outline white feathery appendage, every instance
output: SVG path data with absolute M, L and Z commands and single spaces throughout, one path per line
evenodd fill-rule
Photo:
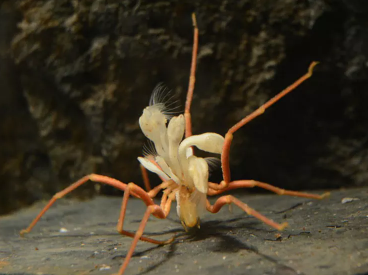
M 159 83 L 154 89 L 150 99 L 149 106 L 153 106 L 153 105 L 157 106 L 160 110 L 166 117 L 168 120 L 175 115 L 179 113 L 177 110 L 180 109 L 180 105 L 177 102 L 177 100 L 174 100 L 174 95 L 171 95 L 171 91 L 162 83 Z
M 145 158 L 138 158 L 142 165 L 150 171 L 155 173 L 165 180 L 171 180 L 178 184 L 179 189 L 176 189 L 178 215 L 187 225 L 194 226 L 197 222 L 198 217 L 196 213 L 201 213 L 206 207 L 206 201 L 208 189 L 208 180 L 210 168 L 218 165 L 218 160 L 214 158 L 203 158 L 194 156 L 193 151 L 194 146 L 203 151 L 217 154 L 221 154 L 224 142 L 224 137 L 215 133 L 205 133 L 200 135 L 196 135 L 183 139 L 185 131 L 185 119 L 182 114 L 177 116 L 170 117 L 167 111 L 167 107 L 164 102 L 168 95 L 163 96 L 166 92 L 164 87 L 159 85 L 156 88 L 150 100 L 150 105 L 144 109 L 139 121 L 140 126 L 143 132 L 152 142 L 145 149 Z
M 185 139 L 180 143 L 178 153 L 180 162 L 185 179 L 188 186 L 194 185 L 193 179 L 189 171 L 189 164 L 188 160 L 192 157 L 189 155 L 188 157 L 188 150 L 191 146 L 195 146 L 201 150 L 206 151 L 212 153 L 221 153 L 224 141 L 224 139 L 222 136 L 215 133 L 203 133 L 205 134 L 191 136 Z M 207 167 L 208 170 L 208 164 Z
M 145 157 L 148 156 L 152 156 L 153 158 L 158 155 L 157 151 L 156 150 L 155 145 L 152 141 L 148 139 L 147 143 L 143 145 L 143 154 Z
M 173 170 L 177 175 L 181 175 L 182 173 L 178 157 L 178 150 L 180 142 L 182 141 L 185 129 L 185 120 L 183 115 L 178 115 L 180 116 L 174 117 L 169 121 L 167 133 L 169 142 L 169 155 L 171 167 Z
M 208 190 L 208 181 L 209 171 L 207 162 L 204 159 L 193 155 L 188 159 L 189 163 L 188 171 L 191 178 L 194 184 L 194 185 L 199 192 L 206 194 Z
M 219 168 L 221 164 L 221 160 L 219 158 L 213 157 L 207 157 L 203 159 L 207 162 L 209 170 L 209 174 L 210 174 L 214 171 Z
M 173 172 L 172 170 L 168 165 L 164 159 L 165 158 L 159 157 L 161 156 L 156 156 L 155 159 L 156 162 L 161 168 L 165 173 L 166 174 L 173 180 L 177 183 L 180 184 L 180 180 L 178 178 Z
M 146 107 L 143 111 L 143 113 L 139 119 L 139 123 L 142 131 L 148 139 L 154 142 L 156 150 L 159 155 L 166 155 L 168 147 L 167 133 L 166 122 L 167 124 L 167 119 L 165 116 L 156 105 Z
M 138 156 L 138 161 L 148 170 L 154 173 L 155 173 L 161 177 L 166 180 L 168 180 L 170 179 L 169 176 L 158 167 L 146 157 L 145 158 L 139 157 Z
M 220 135 L 215 133 L 205 133 L 203 134 L 190 136 L 182 141 L 179 147 L 179 153 L 182 157 L 187 155 L 187 148 L 194 146 L 203 151 L 204 151 L 217 154 L 221 154 L 225 138 Z

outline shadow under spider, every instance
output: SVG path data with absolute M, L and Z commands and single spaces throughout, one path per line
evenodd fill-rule
M 274 232 L 272 231 L 257 228 L 254 226 L 261 223 L 258 221 L 251 221 L 244 216 L 240 216 L 232 219 L 217 221 L 206 221 L 202 223 L 200 229 L 196 228 L 185 233 L 184 230 L 177 228 L 165 232 L 170 233 L 182 231 L 175 236 L 175 240 L 172 243 L 164 246 L 169 246 L 168 252 L 162 260 L 151 266 L 139 274 L 146 274 L 156 269 L 160 266 L 167 262 L 174 256 L 177 249 L 177 243 L 188 243 L 200 241 L 203 241 L 210 238 L 216 238 L 220 240 L 215 249 L 211 249 L 211 251 L 229 253 L 235 253 L 241 250 L 246 250 L 255 253 L 261 257 L 278 265 L 279 264 L 277 260 L 269 256 L 263 254 L 259 252 L 257 247 L 249 245 L 239 240 L 236 233 L 238 230 L 245 228 L 252 231 L 262 232 Z M 138 257 L 160 248 L 164 245 L 159 245 L 133 254 L 133 257 Z M 241 220 L 244 221 L 236 226 L 236 227 L 229 225 Z M 235 232 L 234 237 L 228 234 L 229 231 Z M 170 220 L 176 223 L 180 223 L 178 221 L 170 218 Z M 158 233 L 151 234 L 146 232 L 145 235 L 153 235 Z M 114 259 L 119 258 L 124 256 L 115 256 Z
M 50 239 L 65 238 L 90 237 L 114 236 L 120 235 L 122 238 L 126 238 L 130 239 L 129 237 L 121 234 L 117 232 L 98 232 L 91 234 L 89 233 L 71 234 L 60 233 L 61 232 L 54 230 L 56 231 L 51 231 L 51 233 L 59 233 L 61 234 L 55 235 L 46 235 L 30 236 L 29 239 L 37 240 L 42 239 Z M 175 228 L 169 230 L 158 232 L 146 232 L 145 231 L 144 236 L 160 236 L 173 233 L 177 233 L 183 231 L 183 229 L 181 228 Z M 128 231 L 134 233 L 134 230 L 130 231 Z
M 256 254 L 265 260 L 271 262 L 275 265 L 276 274 L 298 274 L 293 268 L 286 265 L 282 263 L 278 260 L 268 255 L 261 253 L 256 246 L 249 245 L 238 239 L 238 235 L 239 229 L 243 229 L 246 228 L 249 234 L 253 234 L 254 232 L 267 233 L 275 232 L 277 230 L 272 230 L 262 229 L 254 227 L 254 225 L 258 225 L 260 223 L 258 221 L 254 221 L 244 220 L 244 217 L 240 217 L 232 219 L 225 221 L 212 221 L 204 222 L 200 229 L 196 232 L 189 234 L 187 240 L 190 242 L 198 241 L 202 241 L 208 238 L 213 237 L 217 238 L 221 240 L 217 245 L 215 249 L 210 250 L 214 252 L 235 253 L 241 250 L 245 250 L 252 252 Z M 229 223 L 238 221 L 242 219 L 241 223 L 236 225 L 236 227 L 227 225 Z M 230 232 L 228 231 L 234 232 L 234 237 L 225 233 Z M 261 235 L 260 237 L 264 239 Z

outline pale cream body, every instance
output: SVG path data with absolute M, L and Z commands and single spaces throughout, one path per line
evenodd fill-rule
M 224 138 L 220 135 L 215 133 L 206 133 L 199 135 L 194 135 L 183 139 L 185 128 L 185 120 L 183 115 L 176 116 L 172 117 L 167 125 L 169 117 L 163 113 L 164 104 L 158 103 L 145 108 L 139 122 L 142 131 L 154 144 L 156 153 L 137 158 L 143 166 L 150 171 L 155 173 L 163 179 L 167 181 L 172 180 L 175 186 L 171 188 L 171 193 L 177 201 L 177 213 L 182 222 L 184 227 L 193 227 L 198 225 L 201 212 L 205 209 L 208 187 L 209 166 L 205 159 L 193 155 L 192 145 L 201 150 L 212 153 L 221 154 L 224 142 Z

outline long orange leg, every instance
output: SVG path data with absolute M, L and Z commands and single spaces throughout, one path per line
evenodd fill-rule
M 172 200 L 170 196 L 165 205 L 163 209 L 159 206 L 155 204 L 145 191 L 141 188 L 133 183 L 129 183 L 124 194 L 122 210 L 122 213 L 119 220 L 118 229 L 119 230 L 120 225 L 123 226 L 123 220 L 130 191 L 139 195 L 142 200 L 144 201 L 147 206 L 147 209 L 143 217 L 139 227 L 135 234 L 130 248 L 118 273 L 119 275 L 123 274 L 132 256 L 136 246 L 139 239 L 142 239 L 143 232 L 149 218 L 151 214 L 160 219 L 165 219 L 170 211 Z M 169 243 L 174 239 L 171 239 L 167 241 L 161 243 Z
M 131 192 L 134 192 L 133 188 L 134 189 L 138 190 L 138 186 L 133 183 L 129 183 L 126 188 L 124 194 L 122 202 L 121 210 L 118 223 L 117 226 L 117 230 L 120 234 L 125 235 L 130 237 L 134 237 L 136 235 L 135 234 L 128 231 L 123 230 L 124 220 L 126 212 L 128 200 Z M 143 201 L 147 206 L 152 205 L 154 205 L 154 203 L 149 195 L 143 190 L 139 189 L 139 191 L 141 194 L 140 196 Z M 174 238 L 164 241 L 160 241 L 142 236 L 141 235 L 140 240 L 160 245 L 165 244 L 172 242 Z M 166 203 L 166 199 L 165 197 L 165 201 Z M 161 200 L 164 200 L 164 196 L 163 199 Z M 131 187 L 134 186 L 136 187 Z
M 212 213 L 217 213 L 224 205 L 233 203 L 244 211 L 249 215 L 251 215 L 260 220 L 266 224 L 276 229 L 281 231 L 282 230 L 289 224 L 285 223 L 279 224 L 268 218 L 262 215 L 262 214 L 251 208 L 246 204 L 242 202 L 236 198 L 230 195 L 226 195 L 228 196 L 223 196 L 218 199 L 215 203 L 214 205 L 211 205 L 209 201 L 207 199 L 207 210 Z
M 322 199 L 330 195 L 330 192 L 325 192 L 324 194 L 320 195 L 301 192 L 282 189 L 269 184 L 253 180 L 239 180 L 230 182 L 226 188 L 220 188 L 219 184 L 213 183 L 209 183 L 209 190 L 207 194 L 211 196 L 223 193 L 223 192 L 235 189 L 242 188 L 248 188 L 259 187 L 270 191 L 280 195 L 285 195 L 317 199 Z
M 20 231 L 20 235 L 24 235 L 25 233 L 29 233 L 39 220 L 45 213 L 54 203 L 56 200 L 61 198 L 72 191 L 88 181 L 89 180 L 102 183 L 113 186 L 114 187 L 123 191 L 125 190 L 127 185 L 124 183 L 115 179 L 106 176 L 94 174 L 90 174 L 82 178 L 63 190 L 55 194 L 53 197 L 27 228 Z M 132 195 L 138 198 L 140 197 L 139 195 L 132 191 Z
M 275 103 L 284 96 L 292 91 L 302 83 L 306 80 L 312 76 L 313 69 L 318 63 L 313 61 L 310 65 L 307 73 L 301 77 L 291 85 L 264 104 L 252 113 L 244 118 L 240 121 L 230 128 L 225 136 L 225 140 L 221 156 L 221 160 L 223 175 L 223 180 L 219 185 L 221 189 L 226 188 L 229 184 L 231 180 L 230 176 L 229 157 L 230 149 L 234 133 L 239 129 L 252 120 L 265 112 L 265 110 Z
M 184 117 L 185 115 L 185 137 L 188 137 L 192 135 L 192 131 L 191 118 L 190 109 L 193 96 L 194 89 L 195 83 L 195 76 L 197 59 L 198 43 L 198 30 L 196 18 L 194 12 L 192 15 L 192 20 L 194 29 L 194 33 L 192 54 L 191 67 L 189 83 L 186 101 L 185 108 Z
M 148 173 L 146 169 L 143 165 L 140 164 L 140 167 L 143 180 L 145 188 L 147 192 L 151 191 L 152 188 L 151 187 L 149 178 Z

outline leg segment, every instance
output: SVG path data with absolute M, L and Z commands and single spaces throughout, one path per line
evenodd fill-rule
M 145 188 L 147 192 L 151 191 L 150 181 L 148 175 L 146 168 L 142 165 L 140 163 L 140 167 L 142 175 L 142 176 L 144 183 Z
M 139 195 L 146 204 L 148 206 L 146 211 L 143 217 L 137 232 L 135 234 L 130 248 L 120 269 L 119 270 L 118 274 L 121 275 L 123 274 L 132 256 L 136 246 L 139 239 L 143 240 L 148 241 L 159 244 L 165 244 L 171 242 L 173 238 L 166 242 L 162 242 L 142 237 L 144 229 L 151 214 L 158 218 L 162 219 L 166 218 L 170 210 L 172 201 L 169 197 L 163 209 L 159 206 L 154 204 L 152 200 L 143 189 L 136 185 L 132 183 L 130 183 L 124 194 L 120 219 L 119 218 L 118 231 L 123 225 L 123 221 L 125 214 L 127 202 L 129 196 L 129 192 L 133 191 Z
M 247 205 L 236 198 L 230 195 L 226 195 L 228 196 L 223 196 L 218 199 L 215 203 L 214 205 L 211 205 L 209 201 L 207 199 L 207 210 L 212 213 L 217 213 L 224 205 L 232 203 L 236 205 L 244 211 L 249 215 L 251 215 L 260 220 L 266 224 L 276 229 L 281 231 L 282 230 L 289 224 L 285 223 L 279 224 L 270 219 L 269 219 Z
M 89 180 L 102 183 L 113 186 L 114 187 L 123 191 L 125 190 L 127 185 L 124 183 L 115 179 L 106 176 L 94 174 L 90 174 L 82 178 L 63 190 L 55 194 L 53 197 L 38 215 L 32 222 L 27 229 L 20 230 L 20 234 L 22 237 L 25 233 L 29 233 L 39 220 L 44 214 L 53 204 L 56 200 L 61 198 L 88 181 Z M 132 195 L 139 198 L 140 196 L 134 192 L 132 192 Z
M 168 188 L 174 183 L 175 184 L 172 180 L 168 180 L 170 181 L 165 181 L 152 189 L 152 190 L 148 192 L 148 194 L 151 198 L 155 197 L 160 190 Z
M 224 181 L 220 183 L 221 188 L 226 188 L 230 182 L 230 176 L 229 157 L 230 149 L 234 133 L 246 124 L 258 116 L 264 113 L 266 109 L 275 103 L 280 99 L 293 90 L 306 80 L 312 76 L 313 69 L 318 63 L 313 61 L 309 67 L 308 72 L 296 81 L 291 85 L 264 104 L 252 113 L 244 118 L 240 121 L 230 128 L 225 136 L 225 140 L 221 157 L 221 161 L 223 173 L 223 177 Z
M 237 181 L 234 181 L 230 182 L 226 188 L 221 189 L 220 185 L 213 183 L 209 183 L 209 187 L 210 187 L 208 194 L 209 195 L 215 195 L 223 193 L 223 192 L 235 189 L 242 188 L 248 188 L 259 187 L 270 191 L 275 193 L 279 195 L 285 195 L 301 197 L 307 198 L 318 199 L 322 199 L 329 196 L 331 194 L 328 192 L 323 193 L 325 194 L 319 195 L 313 194 L 294 191 L 287 190 L 279 188 L 269 184 L 257 181 L 251 180 L 241 180 Z
M 154 205 L 155 205 L 150 196 L 142 189 L 138 186 L 133 183 L 129 183 L 126 188 L 123 198 L 122 203 L 121 210 L 118 223 L 117 226 L 117 230 L 120 234 L 125 235 L 130 237 L 134 237 L 136 235 L 135 234 L 128 231 L 123 230 L 124 219 L 125 217 L 127 206 L 128 200 L 131 192 L 135 192 L 135 193 L 139 194 L 140 197 L 147 206 Z M 160 245 L 165 244 L 172 242 L 174 238 L 172 238 L 166 241 L 160 241 L 142 236 L 141 235 L 140 240 Z M 171 202 L 170 200 L 170 204 L 171 206 Z M 167 207 L 167 205 L 164 206 Z
M 190 74 L 189 85 L 188 89 L 186 102 L 185 107 L 185 114 L 184 112 L 185 120 L 185 137 L 188 137 L 192 135 L 191 118 L 190 109 L 193 96 L 194 89 L 195 83 L 195 75 L 197 58 L 198 44 L 198 31 L 196 19 L 194 12 L 192 15 L 192 19 L 194 30 L 194 36 L 192 54 L 191 69 Z

